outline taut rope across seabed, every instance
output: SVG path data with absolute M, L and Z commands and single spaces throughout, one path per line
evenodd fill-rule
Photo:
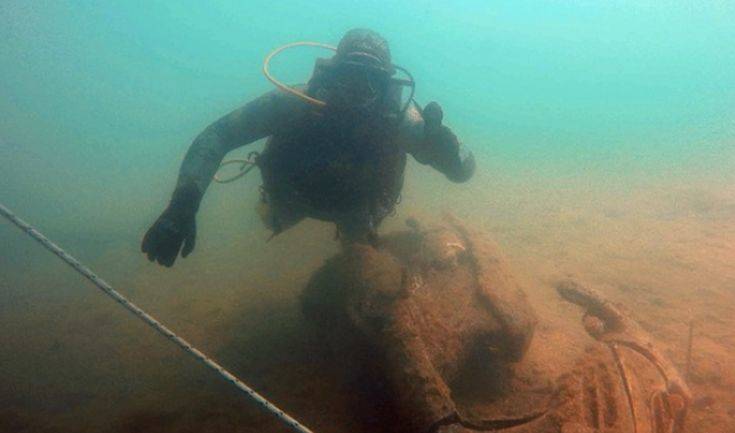
M 216 362 L 187 342 L 150 315 L 127 299 L 88 268 L 51 241 L 29 224 L 19 218 L 0 202 L 0 214 L 57 256 L 63 261 L 89 280 L 106 294 L 157 331 L 225 379 L 276 416 L 295 431 L 302 433 L 313 433 L 313 432 L 263 397 Z

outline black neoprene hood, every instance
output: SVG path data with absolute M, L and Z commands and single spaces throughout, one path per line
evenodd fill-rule
M 346 61 L 360 63 L 381 69 L 392 75 L 395 71 L 392 65 L 390 49 L 387 40 L 372 30 L 357 28 L 348 31 L 340 41 L 335 55 L 332 60 L 337 63 Z

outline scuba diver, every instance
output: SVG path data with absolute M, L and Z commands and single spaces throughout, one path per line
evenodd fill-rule
M 362 243 L 377 244 L 377 226 L 397 205 L 403 184 L 406 154 L 410 154 L 420 163 L 432 166 L 454 182 L 468 181 L 475 169 L 474 157 L 442 122 L 443 114 L 439 105 L 432 101 L 422 110 L 413 99 L 414 80 L 396 79 L 397 69 L 410 76 L 406 70 L 392 63 L 387 41 L 374 31 L 353 28 L 342 38 L 333 57 L 317 60 L 312 76 L 306 85 L 270 91 L 209 125 L 192 143 L 181 166 L 176 187 L 170 203 L 144 236 L 141 249 L 151 261 L 170 267 L 179 255 L 186 257 L 194 249 L 196 236 L 195 216 L 205 191 L 229 151 L 268 136 L 264 151 L 253 160 L 263 176 L 259 212 L 265 224 L 275 236 L 305 218 L 312 218 L 335 223 L 342 244 Z M 411 87 L 411 94 L 404 103 L 403 87 Z

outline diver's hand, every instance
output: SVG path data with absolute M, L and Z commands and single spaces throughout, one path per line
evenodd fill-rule
M 473 176 L 475 169 L 475 161 L 472 152 L 464 146 L 450 128 L 442 124 L 443 118 L 443 112 L 440 105 L 435 102 L 430 102 L 423 110 L 422 114 L 425 123 L 424 128 L 425 137 L 424 138 L 428 156 L 429 164 L 446 175 L 449 180 L 459 183 L 467 181 Z
M 182 257 L 187 257 L 194 249 L 196 238 L 196 228 L 195 217 L 201 195 L 193 184 L 192 188 L 186 187 L 178 189 L 175 193 L 171 203 L 146 233 L 143 239 L 141 247 L 142 252 L 147 254 L 148 259 L 170 268 L 174 263 L 180 252 Z
M 457 137 L 450 128 L 442 124 L 443 118 L 443 111 L 437 102 L 430 102 L 423 110 L 422 114 L 425 123 L 424 127 L 425 139 L 430 149 L 437 153 L 434 158 L 445 159 L 450 158 L 456 154 L 459 148 L 460 144 Z
M 425 128 L 430 131 L 433 131 L 438 128 L 442 125 L 443 115 L 443 111 L 440 105 L 436 102 L 432 101 L 426 105 L 422 111 L 422 116 L 425 122 Z

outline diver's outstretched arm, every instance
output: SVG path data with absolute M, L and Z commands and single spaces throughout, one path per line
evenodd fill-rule
M 177 184 L 170 203 L 144 236 L 141 248 L 150 260 L 168 267 L 172 266 L 180 251 L 185 258 L 194 248 L 196 232 L 195 215 L 204 194 L 225 155 L 232 150 L 272 134 L 282 123 L 291 121 L 302 110 L 304 104 L 292 96 L 279 91 L 272 91 L 253 100 L 242 107 L 217 120 L 196 137 L 186 154 L 180 169 Z
M 429 165 L 446 175 L 448 179 L 454 182 L 464 182 L 470 179 L 474 173 L 475 167 L 475 161 L 472 152 L 463 145 L 449 127 L 442 125 L 443 113 L 438 103 L 432 101 L 421 112 L 416 104 L 412 104 L 407 111 L 401 127 L 400 136 L 403 143 L 418 162 Z

